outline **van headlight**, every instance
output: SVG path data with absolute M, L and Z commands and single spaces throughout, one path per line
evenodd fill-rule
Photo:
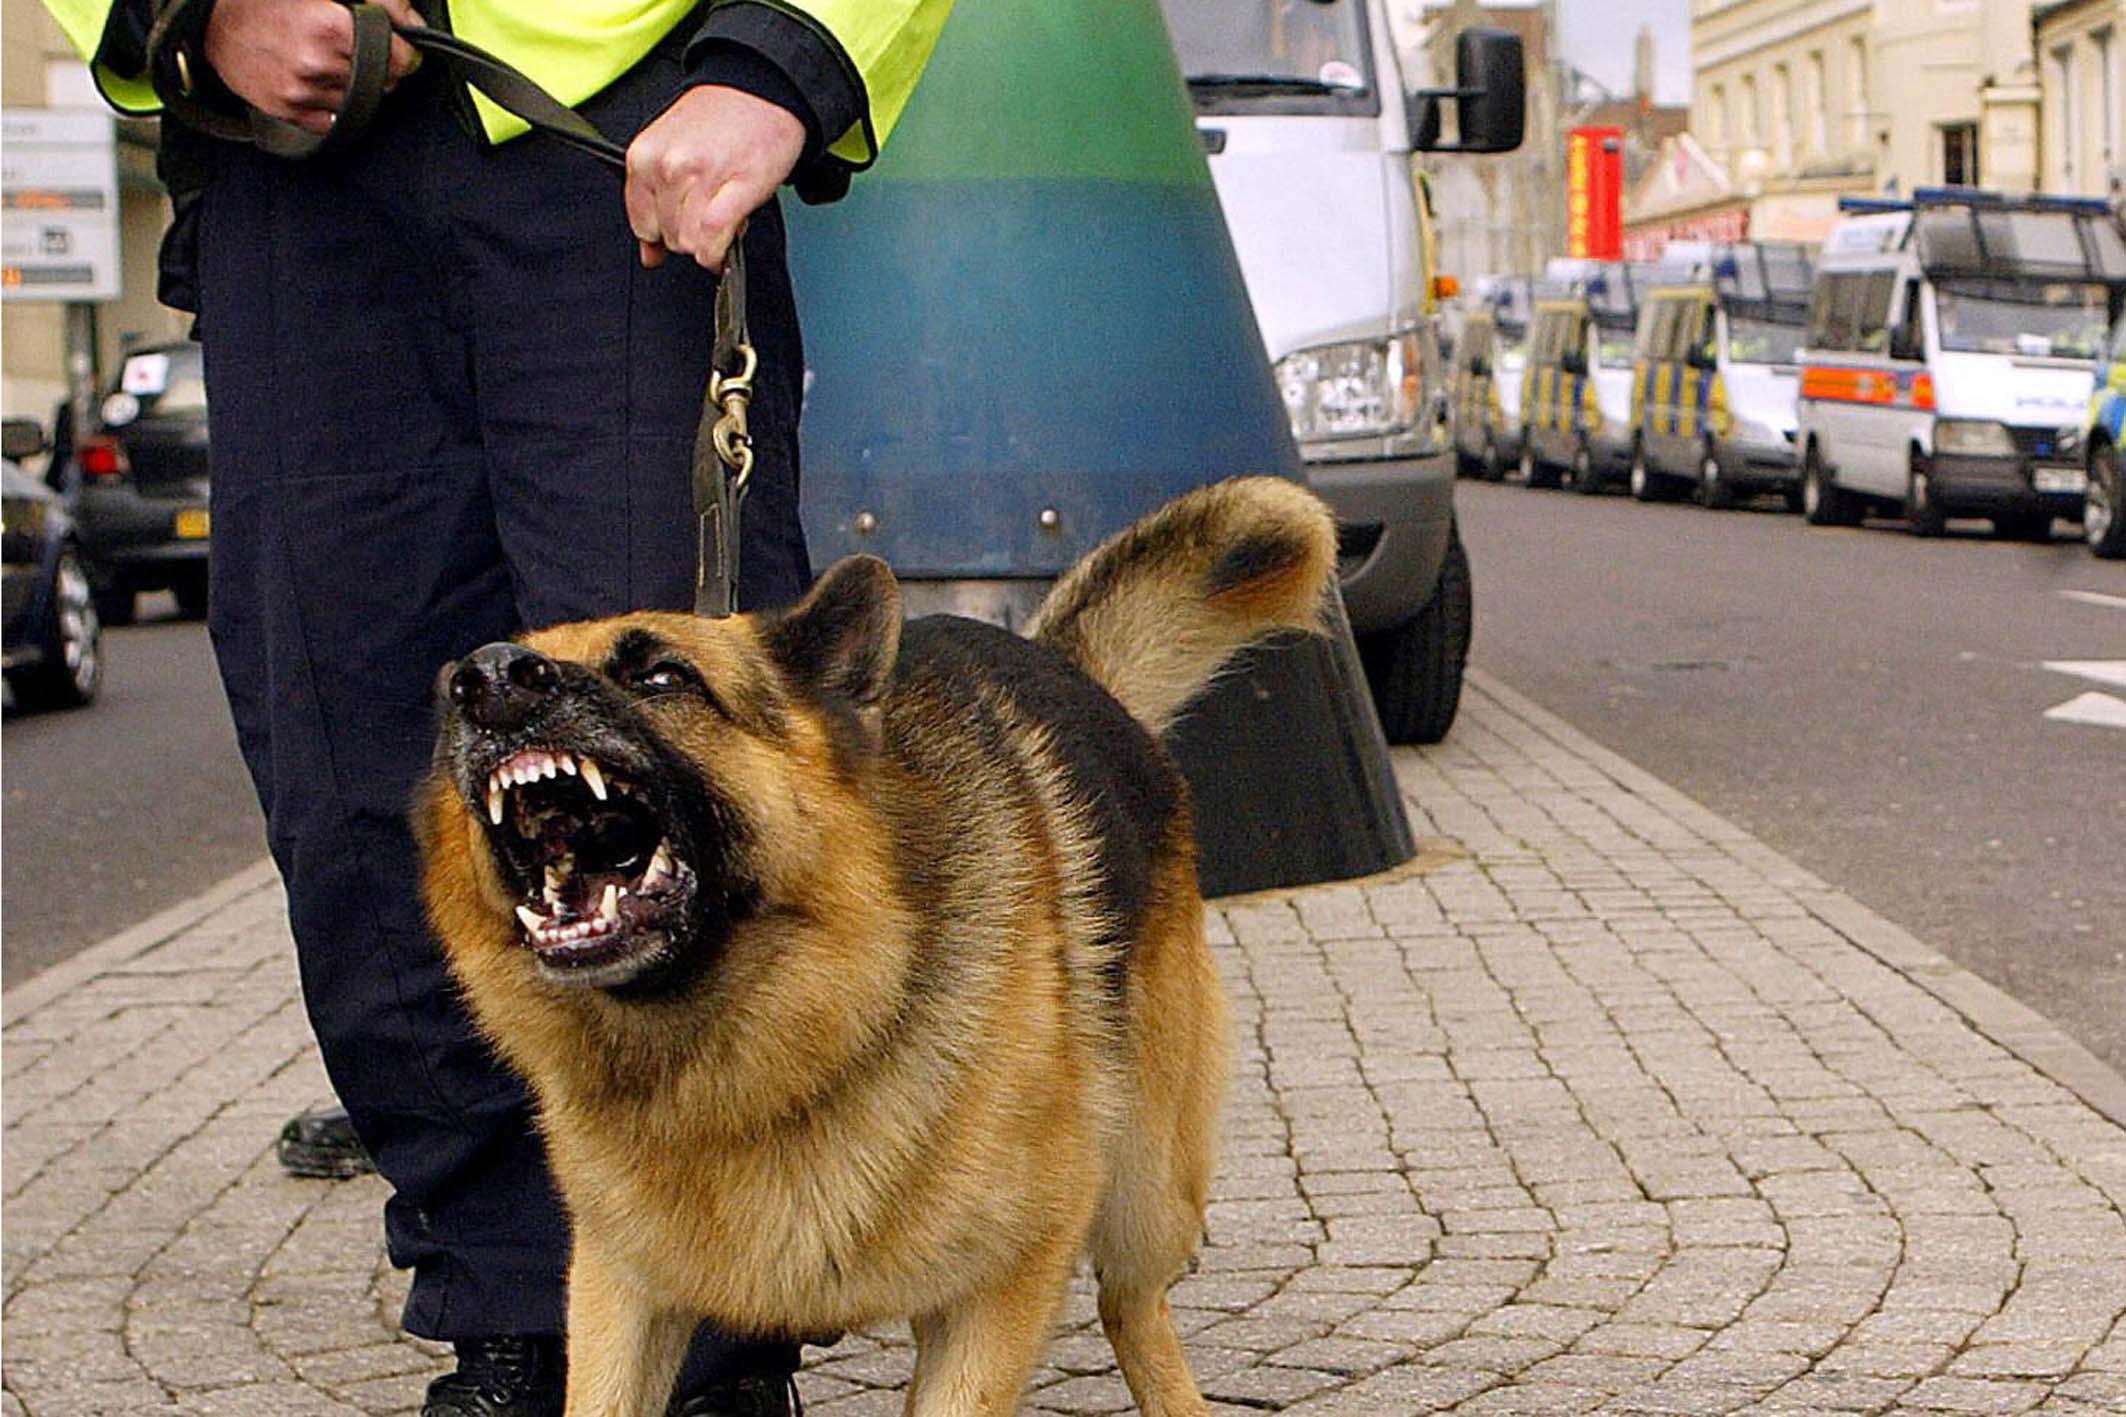
M 1277 382 L 1296 439 L 1303 443 L 1342 438 L 1385 435 L 1407 429 L 1418 420 L 1423 402 L 1423 374 L 1417 334 L 1409 332 L 1383 339 L 1340 343 L 1297 351 L 1280 360 L 1276 367 Z
M 1974 420 L 1941 419 L 1935 424 L 1934 439 L 1936 453 L 1978 456 L 2013 456 L 2016 448 L 2006 428 L 1998 422 Z

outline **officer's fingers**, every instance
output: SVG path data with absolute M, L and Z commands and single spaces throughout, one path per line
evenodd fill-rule
M 644 248 L 645 265 L 654 265 L 647 255 L 648 247 L 661 247 L 663 232 L 657 221 L 656 191 L 659 180 L 657 145 L 651 133 L 647 130 L 629 146 L 626 154 L 623 196 L 625 211 L 631 231 Z
M 421 54 L 404 40 L 394 37 L 390 49 L 390 60 L 387 88 L 418 69 L 421 62 Z M 413 28 L 425 27 L 425 21 L 412 7 L 408 0 L 378 0 L 395 24 Z
M 713 272 L 722 273 L 732 243 L 742 230 L 746 220 L 774 191 L 772 183 L 764 188 L 756 180 L 738 178 L 725 182 L 703 201 L 696 203 L 691 215 L 693 220 L 688 249 L 698 263 Z
M 638 241 L 638 251 L 641 264 L 645 269 L 655 269 L 662 264 L 667 253 L 662 245 L 644 241 Z

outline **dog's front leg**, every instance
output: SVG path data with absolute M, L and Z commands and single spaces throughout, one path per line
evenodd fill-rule
M 1045 1347 L 1080 1246 L 1076 1235 L 1057 1238 L 1031 1254 L 1004 1280 L 912 1322 L 919 1354 L 904 1406 L 905 1417 L 1010 1417 Z
M 569 1274 L 568 1361 L 566 1417 L 653 1417 L 664 1412 L 695 1321 L 653 1305 L 640 1283 L 579 1236 Z

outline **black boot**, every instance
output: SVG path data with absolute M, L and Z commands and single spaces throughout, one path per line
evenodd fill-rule
M 458 1369 L 434 1380 L 428 1387 L 420 1417 L 562 1417 L 565 1397 L 565 1351 L 562 1339 L 552 1336 L 514 1336 L 455 1342 Z
M 685 1398 L 674 1398 L 666 1417 L 802 1417 L 802 1409 L 792 1378 L 759 1376 L 743 1378 Z
M 374 1163 L 358 1138 L 345 1108 L 334 1105 L 300 1113 L 283 1126 L 277 1142 L 277 1157 L 283 1169 L 292 1175 L 311 1178 L 340 1179 L 374 1172 Z

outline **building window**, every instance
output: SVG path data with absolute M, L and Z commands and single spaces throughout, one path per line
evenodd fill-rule
M 1745 75 L 1741 82 L 1741 97 L 1742 111 L 1737 133 L 1741 144 L 1746 147 L 1759 146 L 1761 141 L 1760 120 L 1756 82 L 1754 76 Z
M 2082 117 L 2073 46 L 2065 45 L 2053 49 L 2051 57 L 2055 68 L 2059 142 L 2058 153 L 2059 167 L 2055 185 L 2062 191 L 2073 191 L 2080 187 Z
M 1943 125 L 1941 129 L 1941 180 L 1948 185 L 1978 185 L 1980 181 L 1978 145 L 1978 125 L 1974 123 Z
M 1856 150 L 1866 152 L 1871 146 L 1868 75 L 1867 70 L 1868 56 L 1865 37 L 1855 36 L 1849 42 L 1847 58 L 1850 132 L 1849 143 Z
M 1821 155 L 1827 150 L 1825 111 L 1828 99 L 1825 77 L 1825 60 L 1823 51 L 1817 49 L 1808 55 L 1803 96 L 1805 149 L 1812 154 Z
M 2104 28 L 2094 32 L 2091 37 L 2094 46 L 2100 94 L 2099 113 L 2102 126 L 2097 138 L 2103 171 L 2098 177 L 2107 183 L 2116 172 L 2120 154 L 2121 118 L 2112 29 Z
M 1772 137 L 1775 168 L 1782 171 L 1791 170 L 1793 163 L 1793 98 L 1791 74 L 1785 63 L 1774 66 L 1773 77 L 1773 92 Z
M 1710 90 L 1706 118 L 1706 126 L 1711 148 L 1717 152 L 1726 146 L 1728 129 L 1727 118 L 1727 97 L 1723 85 L 1713 85 Z

